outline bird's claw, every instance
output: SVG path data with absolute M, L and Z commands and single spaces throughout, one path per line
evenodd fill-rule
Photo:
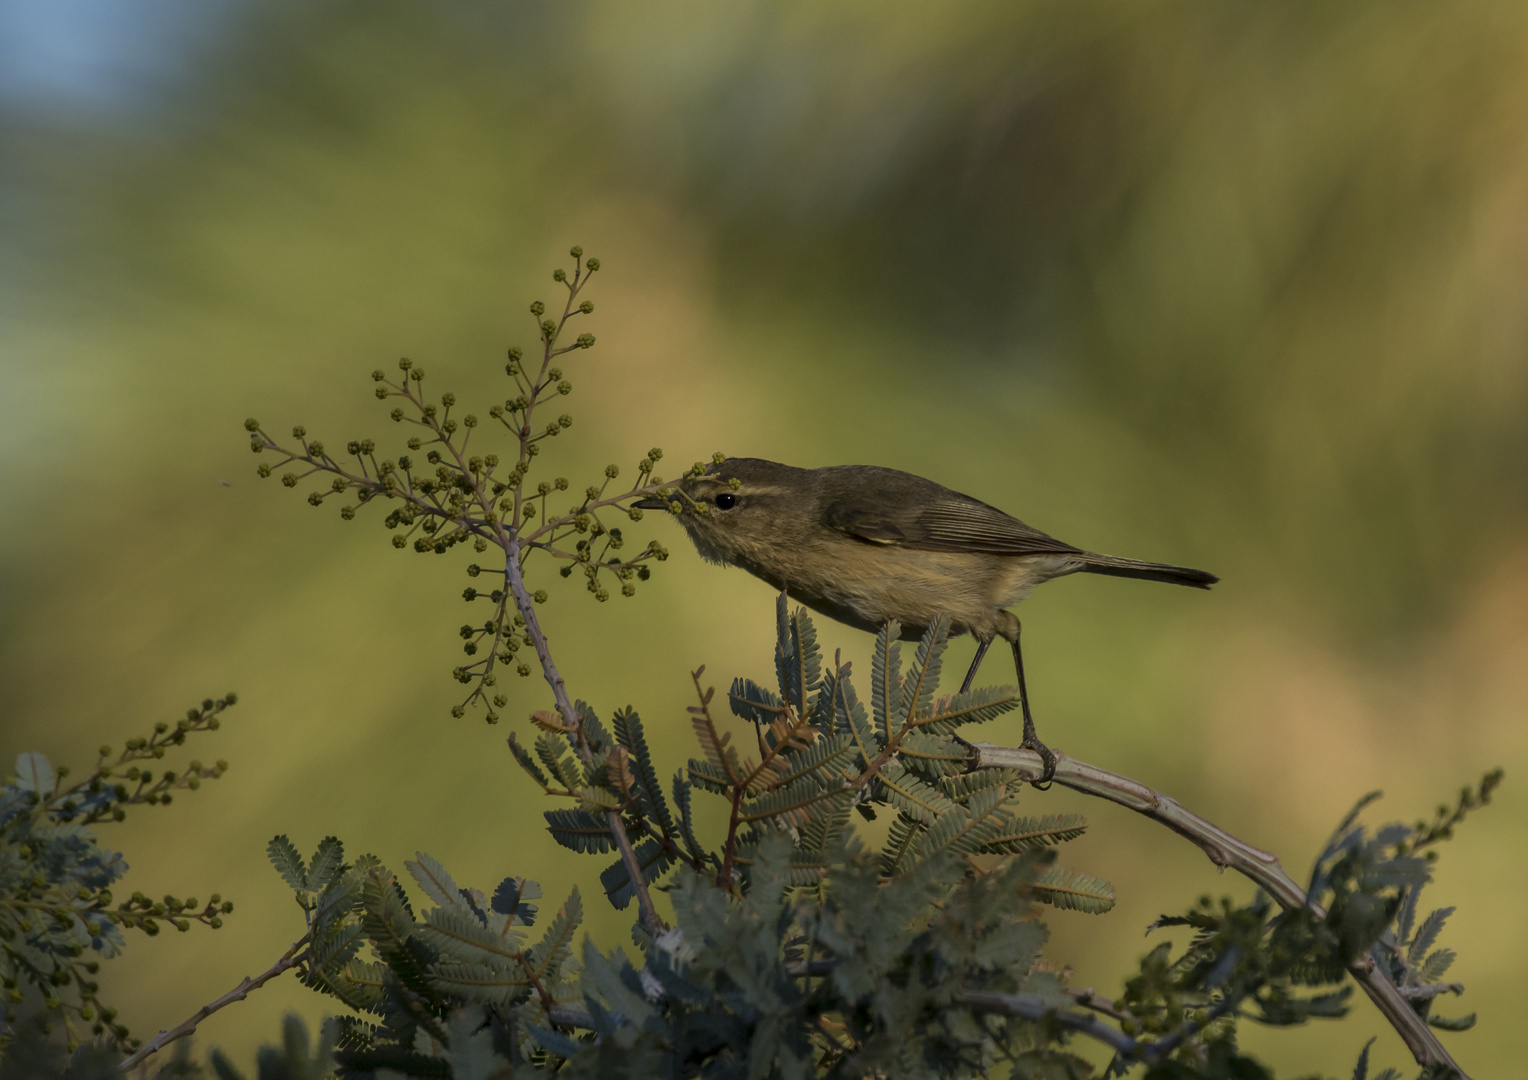
M 1043 766 L 1041 775 L 1030 783 L 1040 790 L 1048 790 L 1055 773 L 1058 760 L 1057 755 L 1032 733 L 1026 735 L 1020 748 L 1032 750 L 1040 756 Z

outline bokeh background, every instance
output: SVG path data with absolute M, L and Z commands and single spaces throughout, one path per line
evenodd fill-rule
M 1375 787 L 1388 795 L 1372 816 L 1415 819 L 1498 763 L 1508 786 L 1446 851 L 1433 900 L 1460 907 L 1445 937 L 1468 993 L 1439 1011 L 1480 1014 L 1478 1030 L 1447 1039 L 1476 1075 L 1501 1075 L 1524 1058 L 1528 710 L 1528 7 L 1511 3 L 867 2 L 393 2 L 4 0 L 0 29 L 0 753 L 36 750 L 77 765 L 208 695 L 236 688 L 243 699 L 223 731 L 186 754 L 233 762 L 226 779 L 110 831 L 134 865 L 129 887 L 236 900 L 226 928 L 134 944 L 105 985 L 141 1035 L 171 1024 L 281 953 L 301 922 L 262 850 L 285 831 L 307 851 L 329 832 L 398 866 L 423 848 L 479 886 L 514 872 L 586 891 L 596 940 L 617 946 L 630 919 L 600 908 L 596 872 L 552 845 L 496 727 L 450 717 L 464 559 L 394 552 L 377 521 L 345 522 L 255 478 L 243 418 L 326 438 L 395 437 L 367 374 L 407 354 L 479 410 L 504 393 L 503 348 L 535 339 L 527 308 L 575 241 L 600 257 L 594 349 L 569 361 L 575 426 L 546 461 L 576 487 L 659 444 L 672 471 L 717 449 L 814 465 L 868 461 L 924 473 L 1091 549 L 1208 567 L 1225 578 L 1213 594 L 1110 579 L 1071 579 L 1042 588 L 1022 609 L 1040 731 L 1054 746 L 1160 787 L 1302 872 L 1351 801 Z M 570 684 L 601 711 L 636 704 L 676 767 L 686 755 L 687 671 L 703 662 L 718 679 L 769 672 L 773 595 L 750 577 L 699 563 L 667 521 L 640 525 L 676 552 L 634 599 L 599 604 L 553 577 L 545 621 Z M 1070 865 L 1114 879 L 1121 901 L 1112 915 L 1055 915 L 1053 954 L 1075 965 L 1074 982 L 1113 993 L 1142 950 L 1144 924 L 1208 891 L 1249 892 L 1174 837 L 1109 805 L 1087 805 L 1096 830 L 1065 853 Z M 1245 1037 L 1280 1069 L 1345 1075 L 1371 1034 L 1381 1061 L 1406 1065 L 1405 1050 L 1361 997 L 1344 1022 Z M 246 1060 L 289 1009 L 317 1019 L 326 1005 L 286 979 L 206 1024 L 203 1038 Z M 826 643 L 863 662 L 869 638 L 824 624 Z M 512 688 L 515 726 L 548 695 L 530 679 Z M 1035 812 L 1083 808 L 1054 790 L 1027 797 Z

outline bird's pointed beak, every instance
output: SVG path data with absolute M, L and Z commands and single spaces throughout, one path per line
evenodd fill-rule
M 633 508 L 648 510 L 668 510 L 670 500 L 656 497 L 648 497 L 633 502 L 629 505 Z

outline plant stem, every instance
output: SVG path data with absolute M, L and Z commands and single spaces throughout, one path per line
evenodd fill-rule
M 1217 867 L 1235 869 L 1269 893 L 1285 910 L 1306 907 L 1319 919 L 1326 915 L 1320 905 L 1310 902 L 1303 888 L 1284 870 L 1278 857 L 1240 840 L 1171 799 L 1131 779 L 1073 759 L 1057 751 L 1054 781 L 1079 792 L 1106 799 L 1158 821 L 1198 845 Z M 1454 1070 L 1462 1080 L 1469 1079 L 1407 999 L 1367 953 L 1350 963 L 1348 970 L 1407 1045 L 1419 1066 L 1440 1064 Z M 1028 778 L 1039 778 L 1044 764 L 1036 751 L 975 742 L 972 746 L 975 768 L 1001 767 L 1018 770 Z
M 526 590 L 520 566 L 520 539 L 512 536 L 506 550 L 506 578 L 515 600 L 516 606 L 525 623 L 526 636 L 530 638 L 541 665 L 544 678 L 551 688 L 564 723 L 571 732 L 579 733 L 580 721 L 568 695 L 566 685 L 551 656 L 547 640 L 536 617 L 532 599 Z M 619 810 L 608 810 L 606 814 L 607 823 L 638 900 L 640 916 L 647 931 L 654 936 L 667 929 L 658 915 Z M 587 763 L 591 759 L 586 740 L 578 739 L 579 745 Z
M 248 994 L 308 958 L 305 949 L 311 937 L 311 930 L 295 942 L 271 968 L 255 978 L 246 977 L 232 990 L 197 1010 L 193 1015 L 174 1028 L 160 1031 L 156 1037 L 122 1061 L 120 1067 L 124 1074 L 145 1059 L 171 1043 L 194 1033 L 200 1023 L 214 1013 L 235 1002 L 244 1000 Z

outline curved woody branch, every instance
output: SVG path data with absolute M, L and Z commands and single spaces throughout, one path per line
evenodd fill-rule
M 1308 900 L 1305 890 L 1284 870 L 1277 856 L 1249 845 L 1173 800 L 1129 778 L 1077 761 L 1058 752 L 1054 782 L 1083 793 L 1103 798 L 1158 821 L 1200 847 L 1218 868 L 1236 870 L 1265 890 L 1285 909 L 1308 907 L 1319 919 L 1325 916 L 1324 909 Z M 1349 972 L 1404 1041 L 1419 1065 L 1442 1065 L 1469 1080 L 1421 1015 L 1417 1014 L 1399 988 L 1379 969 L 1367 953 L 1349 965 Z M 1028 779 L 1039 779 L 1044 765 L 1036 751 L 976 742 L 972 747 L 974 768 L 1005 768 L 1017 770 Z

